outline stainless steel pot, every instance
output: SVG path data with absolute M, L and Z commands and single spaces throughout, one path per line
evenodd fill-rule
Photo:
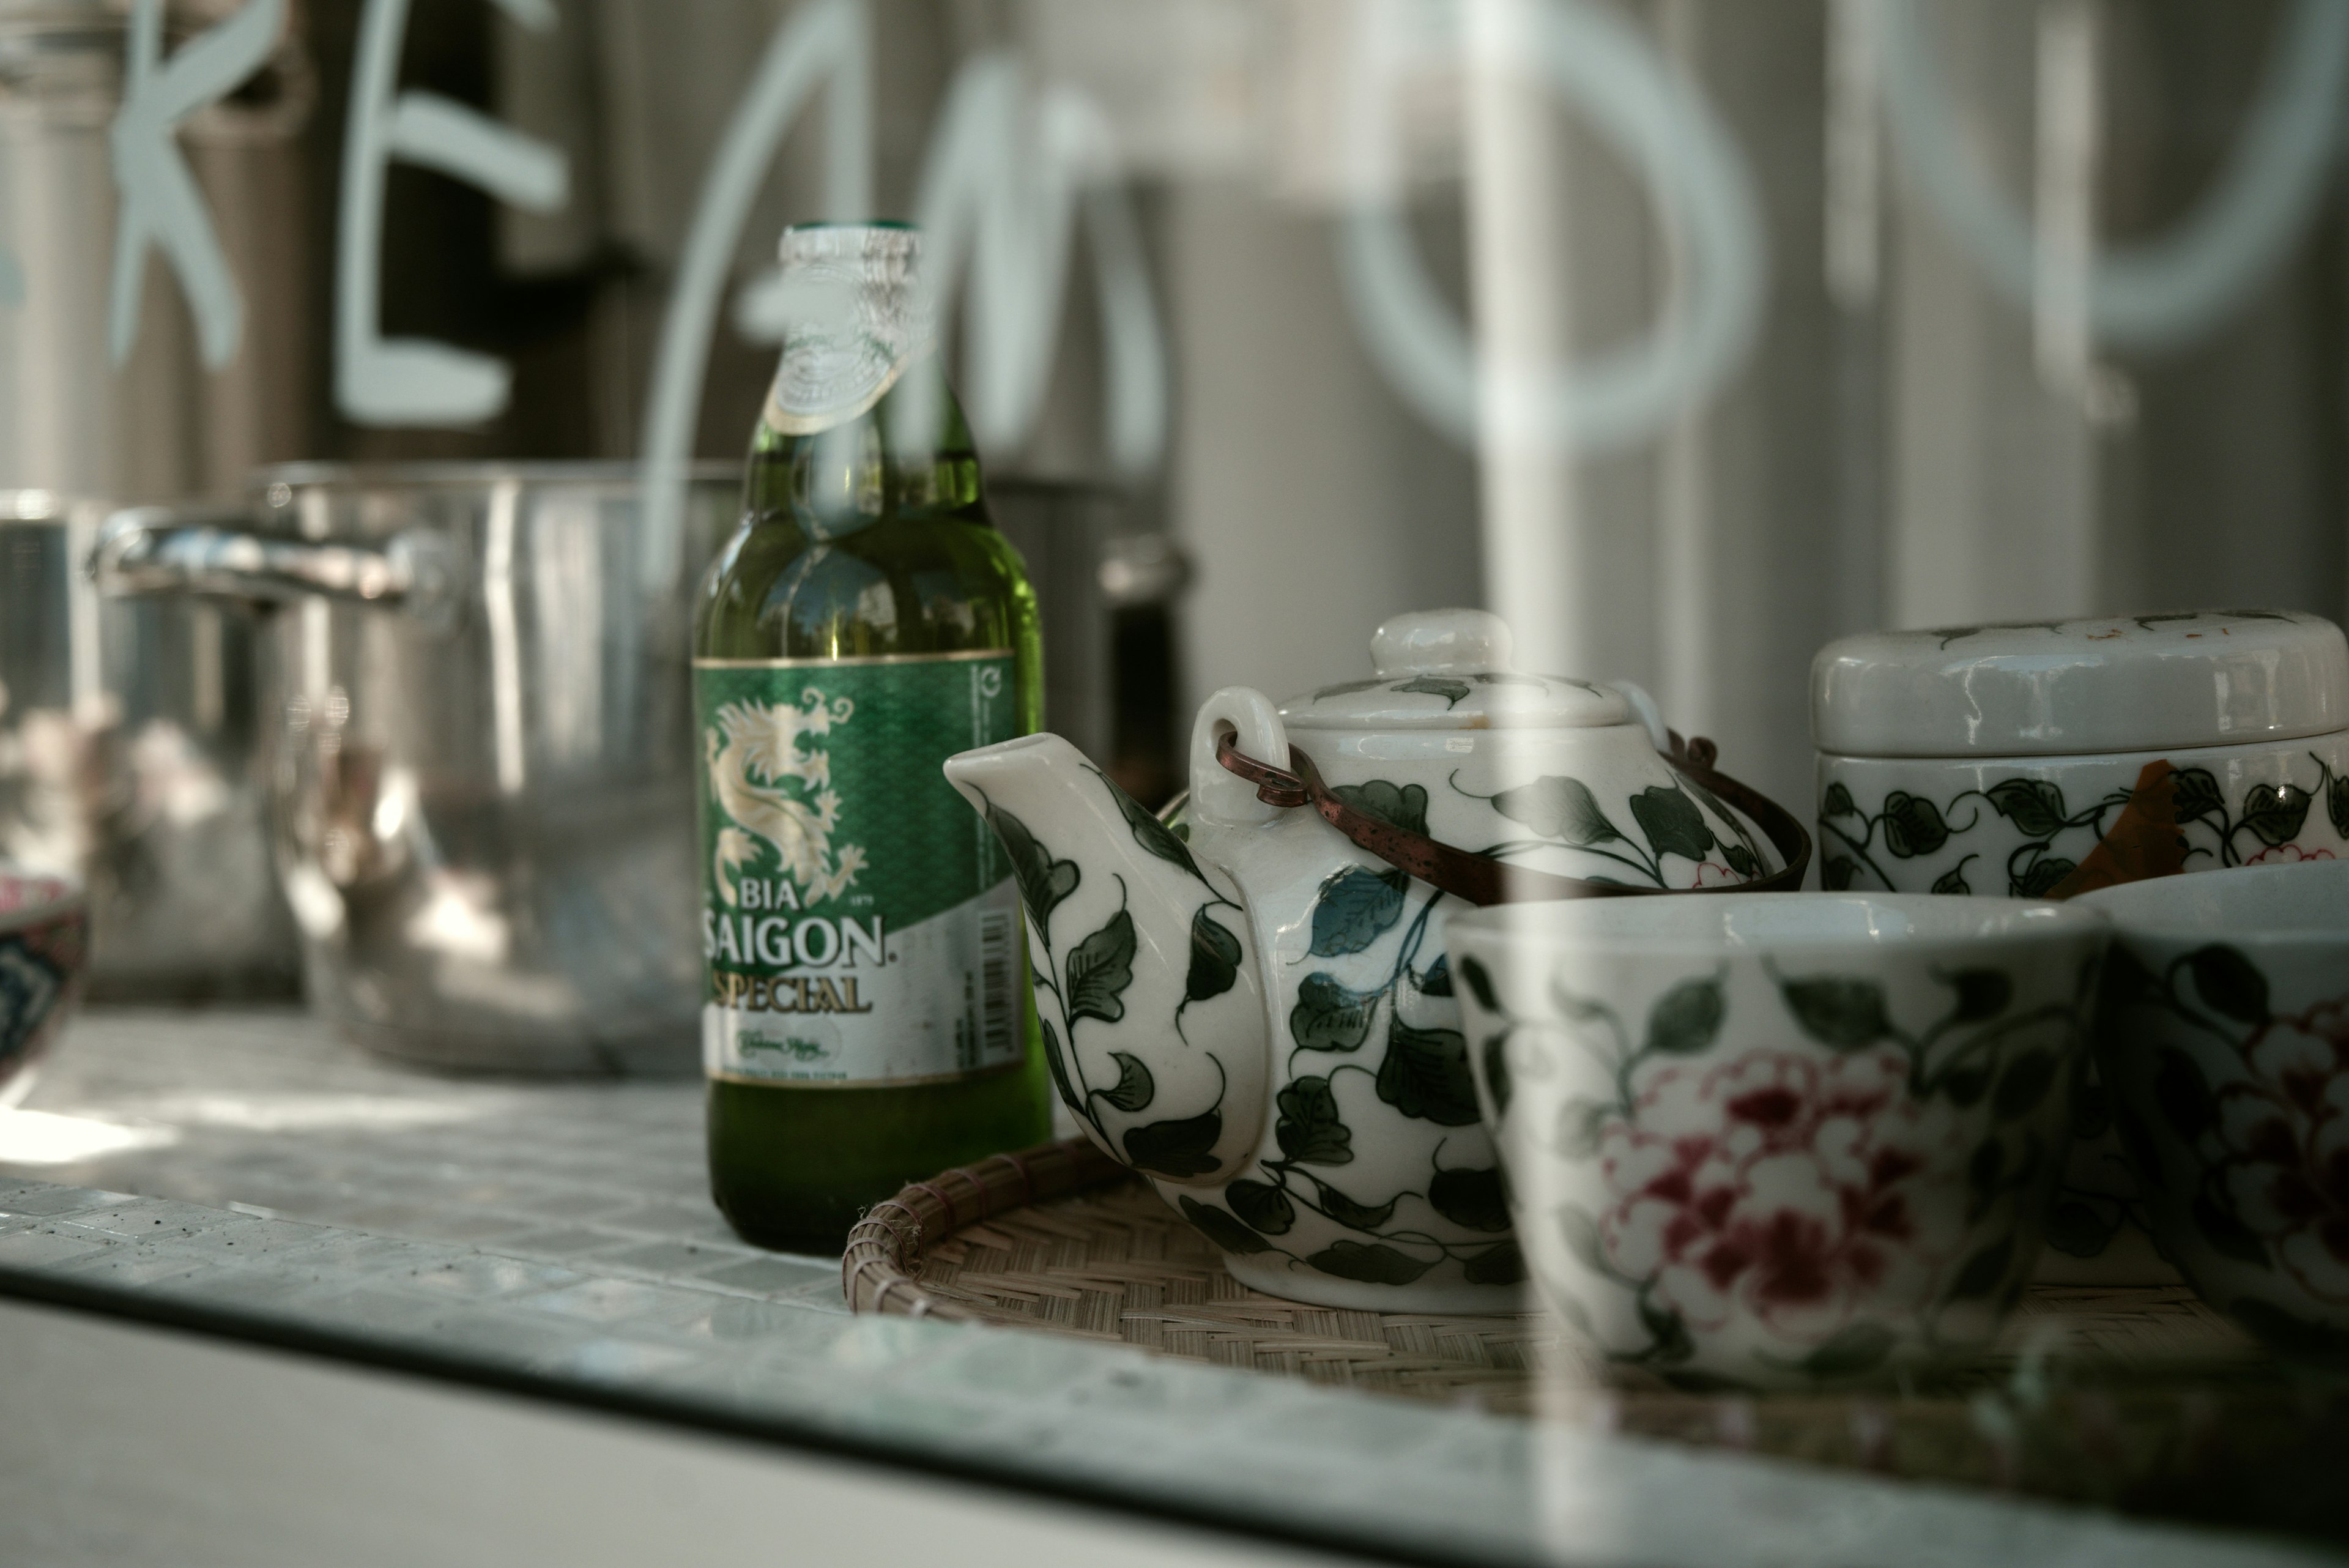
M 276 737 L 274 787 L 275 865 L 297 923 L 311 1002 L 358 1042 L 388 1054 L 440 1066 L 519 1071 L 690 1071 L 695 1064 L 699 983 L 688 642 L 691 595 L 701 568 L 739 512 L 740 468 L 715 464 L 692 472 L 682 550 L 667 558 L 642 541 L 635 467 L 619 465 L 452 464 L 363 468 L 302 465 L 261 471 L 249 514 L 152 507 L 119 514 L 107 522 L 92 567 L 107 590 L 284 601 L 266 637 Z
M 88 984 L 92 995 L 122 1000 L 295 996 L 300 987 L 295 931 L 268 865 L 265 770 L 256 751 L 262 722 L 254 680 L 259 628 L 237 608 L 202 602 L 103 602 L 80 569 L 98 535 L 104 508 L 43 491 L 0 492 L 0 858 L 77 876 L 88 882 L 93 940 Z

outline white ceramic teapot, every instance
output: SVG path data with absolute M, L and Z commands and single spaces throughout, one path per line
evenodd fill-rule
M 1010 860 L 1027 913 L 1036 1002 L 1057 1089 L 1096 1144 L 1145 1176 L 1218 1247 L 1241 1282 L 1275 1294 L 1348 1309 L 1444 1313 L 1521 1311 L 1522 1264 L 1509 1230 L 1495 1150 L 1480 1122 L 1442 933 L 1448 911 L 1503 898 L 1798 884 L 1809 845 L 1785 814 L 1712 774 L 1702 742 L 1673 766 L 1643 695 L 1509 670 L 1509 632 L 1488 613 L 1446 609 L 1390 619 L 1371 639 L 1377 676 L 1296 697 L 1278 706 L 1253 689 L 1225 688 L 1204 703 L 1194 726 L 1189 801 L 1161 822 L 1059 736 L 1034 735 L 950 758 L 947 777 L 988 819 Z M 1774 841 L 1721 797 L 1726 793 L 1772 826 Z

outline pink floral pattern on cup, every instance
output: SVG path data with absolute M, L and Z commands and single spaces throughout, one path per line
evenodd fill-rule
M 2297 1014 L 2271 1016 L 2243 1042 L 2240 1054 L 2252 1081 L 2229 1084 L 2218 1090 L 2218 1133 L 2226 1148 L 2218 1171 L 2233 1212 L 2250 1231 L 2268 1242 L 2277 1262 L 2311 1294 L 2325 1302 L 2349 1303 L 2349 995 L 2316 1004 Z
M 1984 915 L 1933 897 L 1828 898 L 1713 916 L 1692 905 L 1679 927 L 1651 926 L 1578 905 L 1467 916 L 1452 949 L 1482 1116 L 1502 1147 L 1512 1212 L 1536 1287 L 1578 1343 L 1619 1364 L 1688 1386 L 1809 1387 L 1971 1355 L 2020 1301 L 2041 1241 L 2037 1224 L 2068 1136 L 2106 929 L 2085 911 L 2022 904 Z
M 2304 851 L 2297 843 L 2286 843 L 2261 851 L 2243 861 L 2246 866 L 2296 863 L 2303 861 L 2331 860 L 2336 857 L 2331 849 L 2321 847 Z
M 1961 1251 L 1966 1236 L 1963 1196 L 1930 1191 L 1965 1166 L 1969 1128 L 1909 1095 L 1908 1060 L 1897 1050 L 1874 1050 L 1824 1062 L 1801 1053 L 1755 1054 L 1719 1066 L 1676 1066 L 1655 1075 L 1640 1095 L 1632 1120 L 1609 1124 L 1599 1144 L 1603 1172 L 1616 1200 L 1600 1227 L 1609 1262 L 1626 1276 L 1653 1280 L 1657 1297 L 1695 1328 L 1717 1327 L 1746 1314 L 1794 1345 L 1833 1334 L 1883 1293 L 1921 1298 Z
M 2145 882 L 2089 895 L 2085 903 L 2112 918 L 2117 931 L 2097 1012 L 2096 1054 L 2124 1144 L 2137 1173 L 2156 1240 L 2198 1293 L 2286 1359 L 2349 1370 L 2349 992 L 2348 860 L 2247 870 L 2236 876 Z

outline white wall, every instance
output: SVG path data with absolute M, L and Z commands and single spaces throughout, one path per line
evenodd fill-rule
M 1174 527 L 1200 566 L 1184 609 L 1183 632 L 1188 701 L 1231 683 L 1258 685 L 1276 697 L 1369 673 L 1368 638 L 1381 619 L 1409 609 L 1477 603 L 1480 580 L 1473 462 L 1408 413 L 1368 359 L 1341 296 L 1328 220 L 1233 182 L 1178 183 L 1165 203 L 1164 281 L 1177 375 L 1176 441 L 1170 480 Z

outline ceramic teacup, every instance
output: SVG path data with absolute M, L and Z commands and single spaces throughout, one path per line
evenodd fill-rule
M 1448 939 L 1483 1115 L 1501 1151 L 1518 1240 L 1545 1302 L 1606 1355 L 1684 1383 L 1781 1387 L 1859 1376 L 1982 1345 L 2019 1297 L 2038 1249 L 2043 1199 L 2062 1161 L 2107 927 L 2095 913 L 2050 903 L 1908 895 L 1736 895 L 1502 906 L 1454 918 Z
M 2349 860 L 2308 862 L 2132 883 L 2081 898 L 2111 919 L 2116 934 L 2096 1023 L 2095 1052 L 2157 1241 L 2204 1297 L 2282 1351 L 2349 1365 Z
M 86 948 L 87 914 L 84 889 L 75 878 L 0 864 L 0 1109 L 18 1104 L 32 1088 L 34 1065 L 53 1044 L 77 995 Z

